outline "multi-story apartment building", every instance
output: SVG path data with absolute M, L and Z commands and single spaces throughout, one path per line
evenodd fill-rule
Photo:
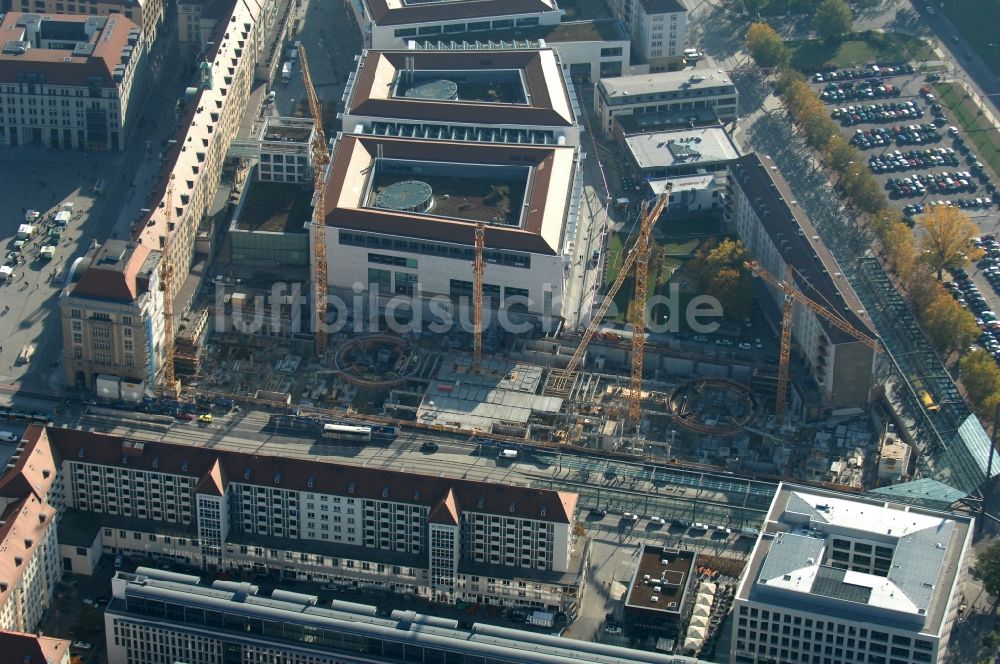
M 90 251 L 82 264 L 77 266 L 72 278 L 79 277 L 79 281 L 72 282 L 60 295 L 60 316 L 63 335 L 64 363 L 68 383 L 81 388 L 94 388 L 98 375 L 107 374 L 150 386 L 154 385 L 162 357 L 163 319 L 156 313 L 162 310 L 162 293 L 159 289 L 158 267 L 161 252 L 149 250 L 145 245 L 117 240 L 109 240 Z
M 778 490 L 738 588 L 734 604 L 732 664 L 767 662 L 823 664 L 869 663 L 874 664 L 936 664 L 944 659 L 961 596 L 956 589 L 973 536 L 972 517 L 785 484 Z
M 562 70 L 559 55 L 550 48 L 488 51 L 459 49 L 427 50 L 364 51 L 346 89 L 342 128 L 345 133 L 475 142 L 580 146 L 580 128 L 573 104 L 574 90 Z
M 12 9 L 17 12 L 35 14 L 76 14 L 89 16 L 110 17 L 118 15 L 126 17 L 140 28 L 145 49 L 148 50 L 156 38 L 164 18 L 164 0 L 11 0 Z
M 105 150 L 124 150 L 139 110 L 145 83 L 145 47 L 138 26 L 118 13 L 107 17 L 9 13 L 3 15 L 0 27 L 6 37 L 0 57 L 0 145 L 41 144 L 52 147 Z
M 447 3 L 425 2 L 418 0 L 353 0 L 349 4 L 355 14 L 365 48 L 384 49 L 405 48 L 409 40 L 441 38 L 447 40 L 451 34 L 559 24 L 562 13 L 555 0 L 453 0 Z
M 277 590 L 265 597 L 254 584 L 223 581 L 202 584 L 201 578 L 139 567 L 135 573 L 118 572 L 112 580 L 112 599 L 105 613 L 108 664 L 150 664 L 161 661 L 165 651 L 169 660 L 198 664 L 259 661 L 280 662 L 284 664 L 351 664 L 363 662 L 431 662 L 455 664 L 559 664 L 583 661 L 606 664 L 705 664 L 694 657 L 662 654 L 477 623 L 463 628 L 458 621 L 402 610 L 380 615 L 374 606 L 338 601 L 327 603 L 314 596 Z
M 673 113 L 683 116 L 686 110 L 693 115 L 706 111 L 714 112 L 717 121 L 726 122 L 736 119 L 738 95 L 735 85 L 727 74 L 714 70 L 701 69 L 608 78 L 602 78 L 595 87 L 595 110 L 601 121 L 602 131 L 609 135 L 614 132 L 614 118 L 636 114 Z
M 176 135 L 162 156 L 164 167 L 146 207 L 149 211 L 133 225 L 132 241 L 144 247 L 133 254 L 160 252 L 168 246 L 174 275 L 167 295 L 174 300 L 174 311 L 179 316 L 190 303 L 176 298 L 186 281 L 194 254 L 195 241 L 209 207 L 218 190 L 223 163 L 232 140 L 238 132 L 254 78 L 255 65 L 264 51 L 276 0 L 252 0 L 233 4 L 226 20 L 219 22 L 212 36 L 212 50 L 201 66 L 199 83 L 193 94 L 184 100 Z M 90 373 L 96 372 L 135 378 L 137 373 L 123 364 L 106 365 L 95 361 L 94 352 L 106 352 L 83 344 L 83 358 L 74 357 L 77 348 L 70 344 L 63 347 L 64 362 L 95 368 Z M 162 301 L 155 299 L 147 303 L 137 289 L 129 312 L 125 298 L 120 301 L 120 314 L 134 320 L 155 320 L 162 317 Z M 88 299 L 77 298 L 82 319 L 90 319 L 94 313 L 105 314 L 106 300 L 125 294 L 115 282 L 114 293 L 88 289 Z M 162 372 L 161 353 L 155 328 L 144 339 L 146 346 L 135 354 L 150 359 L 152 374 Z M 168 221 L 166 206 L 168 182 L 172 182 L 172 203 Z M 135 258 L 125 272 L 136 270 L 145 263 L 145 258 Z
M 133 441 L 81 431 L 37 427 L 32 434 L 57 455 L 67 494 L 60 542 L 64 566 L 88 574 L 101 552 L 174 560 L 198 567 L 272 573 L 282 578 L 321 581 L 419 596 L 436 600 L 531 606 L 564 612 L 574 607 L 586 565 L 588 546 L 575 532 L 577 494 L 444 478 L 295 459 L 196 449 L 183 445 Z
M 769 157 L 762 158 L 754 153 L 738 158 L 731 167 L 725 221 L 741 240 L 749 252 L 769 273 L 783 280 L 793 269 L 795 287 L 867 336 L 874 338 L 877 333 L 858 298 L 827 247 L 794 199 L 788 186 Z M 794 347 L 804 360 L 814 385 L 800 384 L 793 391 L 792 411 L 804 411 L 807 416 L 816 415 L 813 408 L 834 409 L 864 406 L 869 402 L 875 364 L 875 353 L 871 348 L 807 307 L 794 305 L 792 331 Z M 766 308 L 779 328 L 783 294 L 767 286 L 768 297 L 773 306 Z
M 58 552 L 57 533 L 59 514 L 63 506 L 63 490 L 55 460 L 48 445 L 35 445 L 42 433 L 38 429 L 27 432 L 7 461 L 0 479 L 0 631 L 33 632 L 37 630 L 44 614 L 52 605 L 55 587 L 62 575 Z
M 71 660 L 70 649 L 70 641 L 62 639 L 10 631 L 0 631 L 0 651 L 5 659 L 13 664 L 70 664 Z
M 678 70 L 683 66 L 686 37 L 687 10 L 679 0 L 607 0 L 611 10 L 625 25 L 631 36 L 633 47 L 644 63 L 648 64 L 650 73 Z
M 485 298 L 491 311 L 501 311 L 513 321 L 527 321 L 551 328 L 562 317 L 565 266 L 571 258 L 576 211 L 571 205 L 579 173 L 579 151 L 571 146 L 482 143 L 346 134 L 339 138 L 330 171 L 325 203 L 329 263 L 338 267 L 329 273 L 330 291 L 351 304 L 358 288 L 368 294 L 366 307 L 384 309 L 390 301 L 416 309 L 427 323 L 470 320 L 475 226 L 485 224 Z M 405 195 L 402 206 L 389 196 L 398 190 Z

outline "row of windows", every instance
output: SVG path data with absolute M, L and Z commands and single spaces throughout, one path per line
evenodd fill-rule
M 338 234 L 339 245 L 352 246 L 396 251 L 405 253 L 437 256 L 470 262 L 474 260 L 474 248 L 469 246 L 441 243 L 424 240 L 415 240 L 351 231 L 341 230 Z M 488 249 L 484 251 L 484 260 L 488 263 L 528 269 L 532 266 L 530 254 Z
M 539 25 L 539 17 L 526 17 L 515 19 L 501 19 L 490 21 L 480 21 L 465 23 L 452 23 L 440 25 L 427 25 L 416 28 L 403 28 L 394 30 L 394 37 L 401 38 L 461 33 L 468 31 L 475 31 L 508 29 L 516 27 L 527 27 Z

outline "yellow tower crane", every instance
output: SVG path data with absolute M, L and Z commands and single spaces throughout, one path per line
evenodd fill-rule
M 636 289 L 640 288 L 639 281 L 643 282 L 641 298 L 637 296 L 633 311 L 633 326 L 638 318 L 642 318 L 641 329 L 634 330 L 632 345 L 633 354 L 631 384 L 628 406 L 628 415 L 631 422 L 637 425 L 641 411 L 642 356 L 644 352 L 645 308 L 645 284 L 647 276 L 651 231 L 667 206 L 672 186 L 668 183 L 665 190 L 651 207 L 648 201 L 643 204 L 640 213 L 640 228 L 635 242 L 626 255 L 616 278 L 587 328 L 579 345 L 564 370 L 553 372 L 552 380 L 557 388 L 568 389 L 583 358 L 589 344 L 634 264 L 639 260 L 641 274 L 637 272 Z
M 164 217 L 165 221 L 163 239 L 161 248 L 162 254 L 159 273 L 159 289 L 162 293 L 163 303 L 162 307 L 164 328 L 163 340 L 164 346 L 164 361 L 163 382 L 160 389 L 166 393 L 180 394 L 180 384 L 176 378 L 174 361 L 175 349 L 172 282 L 174 274 L 172 258 L 170 251 L 170 237 L 172 232 L 173 206 L 173 194 L 174 174 L 170 174 L 164 200 Z
M 783 281 L 770 274 L 758 261 L 747 261 L 744 265 L 754 276 L 762 279 L 783 293 L 783 305 L 777 395 L 775 409 L 775 420 L 779 425 L 783 423 L 787 407 L 787 396 L 789 380 L 789 368 L 791 349 L 791 340 L 793 305 L 798 302 L 829 321 L 837 328 L 853 337 L 876 352 L 883 352 L 883 347 L 880 341 L 860 331 L 840 314 L 830 310 L 794 288 L 793 268 L 789 265 L 787 278 Z
M 484 244 L 485 226 L 481 223 L 476 225 L 475 232 L 474 286 L 473 291 L 474 345 L 474 354 L 473 371 L 479 372 L 481 368 L 482 354 L 483 308 Z
M 313 284 L 313 314 L 315 349 L 317 356 L 324 356 L 327 347 L 328 273 L 325 216 L 325 186 L 324 175 L 326 165 L 330 162 L 330 158 L 322 120 L 322 108 L 317 96 L 311 77 L 304 46 L 300 44 L 298 50 L 304 84 L 314 124 L 314 135 L 311 151 L 313 163 L 313 183 L 314 189 L 312 222 Z

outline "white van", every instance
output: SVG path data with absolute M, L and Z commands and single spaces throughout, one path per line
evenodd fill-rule
M 511 449 L 502 449 L 499 455 L 500 458 L 509 459 L 516 459 L 518 456 L 518 451 Z

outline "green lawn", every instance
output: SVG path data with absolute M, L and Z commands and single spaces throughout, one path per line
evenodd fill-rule
M 1000 0 L 944 0 L 941 10 L 945 13 L 964 39 L 979 55 L 987 64 L 995 75 L 1000 75 L 1000 46 L 994 45 L 999 43 L 997 28 L 1000 24 Z M 939 2 L 934 2 L 935 7 L 941 6 Z
M 793 52 L 792 65 L 808 74 L 828 66 L 847 68 L 877 62 L 917 62 L 934 58 L 929 46 L 917 37 L 894 33 L 881 33 L 869 31 L 862 33 L 856 33 L 849 38 L 836 43 L 817 40 L 790 41 L 785 43 Z
M 975 150 L 981 160 L 989 164 L 995 174 L 1000 172 L 1000 131 L 989 123 L 985 117 L 981 115 L 975 102 L 971 99 L 965 96 L 964 90 L 960 86 L 947 83 L 939 83 L 934 86 L 942 104 L 946 106 L 951 110 L 958 127 L 962 130 L 962 135 L 975 146 Z

